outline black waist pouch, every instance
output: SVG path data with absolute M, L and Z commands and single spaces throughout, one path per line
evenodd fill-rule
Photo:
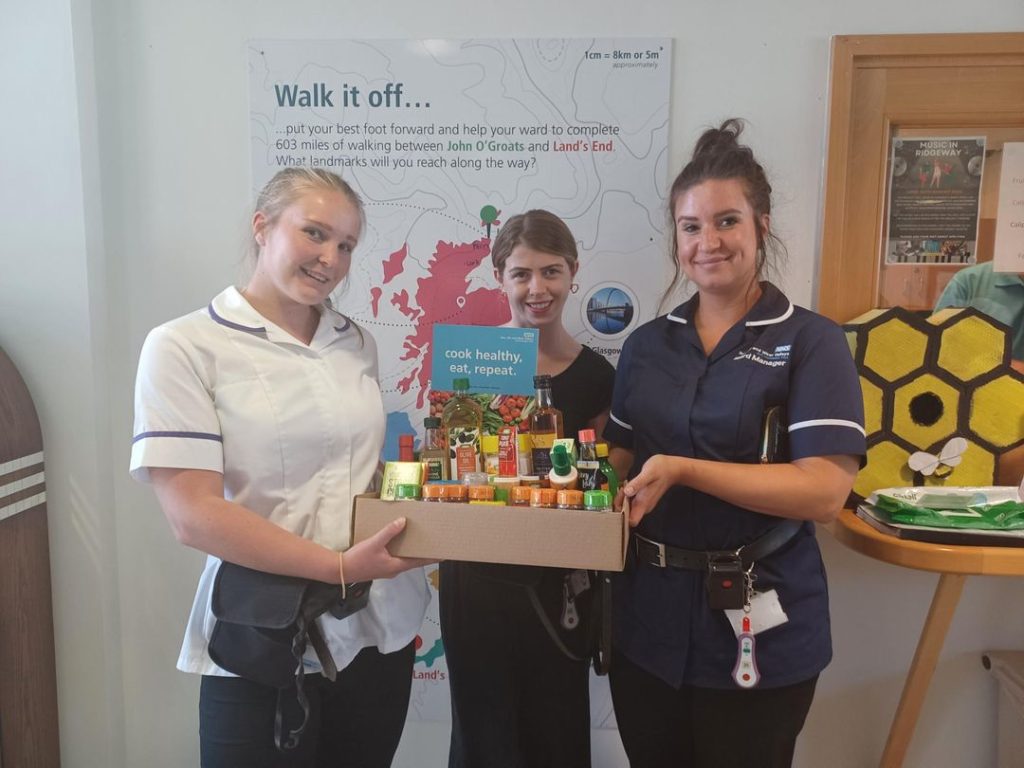
M 333 681 L 338 671 L 315 620 L 326 611 L 340 620 L 367 606 L 371 581 L 347 585 L 343 599 L 341 586 L 317 581 L 262 572 L 224 561 L 219 568 L 213 586 L 211 609 L 216 621 L 208 646 L 209 655 L 218 666 L 242 678 L 279 689 L 275 721 L 275 745 L 283 751 L 295 748 L 308 720 L 309 706 L 303 688 L 304 669 L 302 660 L 308 644 L 312 645 L 321 664 L 324 676 Z M 286 695 L 295 696 L 303 711 L 303 722 L 284 736 L 283 703 Z

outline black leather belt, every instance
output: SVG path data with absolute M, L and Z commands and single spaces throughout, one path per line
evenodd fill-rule
M 639 561 L 661 568 L 670 567 L 699 571 L 707 571 L 709 562 L 739 556 L 745 570 L 749 568 L 752 564 L 775 551 L 789 541 L 802 528 L 803 522 L 796 520 L 786 520 L 771 528 L 756 540 L 735 550 L 704 551 L 683 549 L 651 540 L 633 532 L 632 537 L 633 547 Z

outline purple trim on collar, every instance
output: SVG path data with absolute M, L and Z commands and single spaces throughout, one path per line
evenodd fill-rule
M 266 333 L 266 327 L 254 327 L 246 326 L 229 321 L 217 314 L 211 303 L 208 306 L 208 311 L 212 319 L 216 322 L 227 327 L 237 330 L 249 333 Z
M 223 442 L 222 436 L 217 434 L 182 431 L 150 431 L 143 432 L 135 436 L 132 441 L 133 444 L 143 439 L 157 437 L 164 437 L 187 438 L 210 440 L 218 442 Z

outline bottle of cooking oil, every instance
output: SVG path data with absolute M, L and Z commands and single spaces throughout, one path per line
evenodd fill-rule
M 442 416 L 442 425 L 447 442 L 450 465 L 450 477 L 461 481 L 467 472 L 480 472 L 480 440 L 482 425 L 482 407 L 468 396 L 469 382 L 468 378 L 458 378 L 453 380 L 454 395 L 445 407 Z
M 545 483 L 552 466 L 550 452 L 556 438 L 563 437 L 563 417 L 561 411 L 554 407 L 551 389 L 551 375 L 538 375 L 533 378 L 536 391 L 536 408 L 530 416 L 529 431 L 531 442 L 534 473 L 540 476 Z

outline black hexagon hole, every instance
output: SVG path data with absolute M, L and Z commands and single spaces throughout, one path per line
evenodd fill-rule
M 941 399 L 935 394 L 931 392 L 924 392 L 913 397 L 909 404 L 910 415 L 915 424 L 926 427 L 934 425 L 943 415 L 944 407 Z

